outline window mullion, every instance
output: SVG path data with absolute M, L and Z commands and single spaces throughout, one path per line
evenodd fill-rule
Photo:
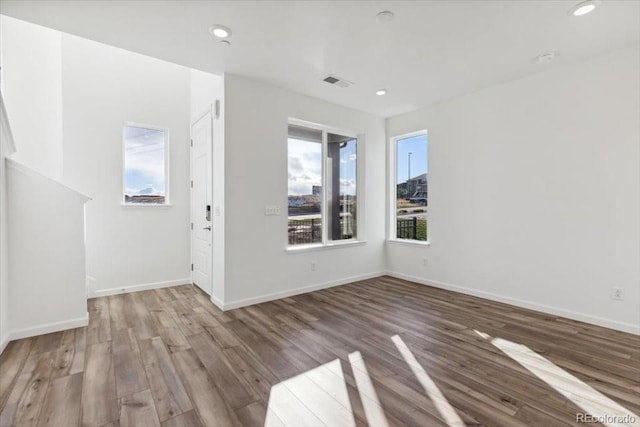
M 328 240 L 328 225 L 327 221 L 328 215 L 328 208 L 327 201 L 328 203 L 327 190 L 327 179 L 328 169 L 327 165 L 328 161 L 327 149 L 328 151 L 327 142 L 327 131 L 323 129 L 322 134 L 322 182 L 321 186 L 322 190 L 321 218 L 322 228 L 322 244 L 327 244 Z

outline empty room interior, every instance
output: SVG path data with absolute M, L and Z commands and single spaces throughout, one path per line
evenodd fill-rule
M 0 426 L 163 426 L 559 426 L 574 425 L 640 426 L 640 0 L 202 1 L 1 0 L 0 19 Z

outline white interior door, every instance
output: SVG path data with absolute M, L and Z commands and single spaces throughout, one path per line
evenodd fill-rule
M 212 222 L 212 147 L 213 123 L 211 111 L 210 111 L 192 124 L 191 131 L 192 138 L 191 157 L 191 174 L 192 178 L 191 189 L 191 235 L 192 249 L 191 253 L 192 267 L 192 281 L 210 296 L 212 292 L 212 241 L 213 237 Z

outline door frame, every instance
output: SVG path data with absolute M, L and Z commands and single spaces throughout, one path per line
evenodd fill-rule
M 213 141 L 214 135 L 213 131 L 214 121 L 214 108 L 213 104 L 209 104 L 207 108 L 200 113 L 196 118 L 191 120 L 190 127 L 190 140 L 189 147 L 190 169 L 189 173 L 190 177 L 189 190 L 190 229 L 190 262 L 191 260 L 190 277 L 191 283 L 195 284 L 193 280 L 193 242 L 194 222 L 193 199 L 193 156 L 193 128 L 196 123 L 209 115 L 210 119 L 211 135 L 210 158 L 211 185 L 210 190 L 211 202 L 213 205 L 213 145 Z M 210 288 L 208 294 L 210 298 L 213 294 L 213 218 L 214 216 L 212 211 L 211 229 L 211 257 L 209 265 Z

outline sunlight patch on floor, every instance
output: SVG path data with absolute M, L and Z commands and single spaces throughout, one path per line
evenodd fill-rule
M 449 403 L 440 390 L 418 361 L 399 335 L 393 335 L 392 340 L 422 386 L 427 394 L 434 404 L 444 421 L 451 427 L 466 426 L 455 410 Z
M 349 359 L 352 369 L 362 404 L 364 409 L 368 424 L 371 426 L 382 427 L 387 427 L 388 423 L 387 419 L 382 408 L 378 397 L 364 361 L 359 351 L 357 351 L 349 354 Z
M 344 377 L 339 358 L 277 384 L 271 388 L 265 422 L 265 426 L 342 426 L 347 427 L 356 425 Z
M 500 338 L 494 338 L 482 332 L 474 331 L 479 335 L 488 340 L 496 347 L 533 374 L 587 413 L 602 420 L 605 425 L 614 426 L 640 426 L 640 417 L 568 372 L 524 345 Z M 631 422 L 623 422 L 615 421 L 616 418 L 620 420 L 631 420 Z

